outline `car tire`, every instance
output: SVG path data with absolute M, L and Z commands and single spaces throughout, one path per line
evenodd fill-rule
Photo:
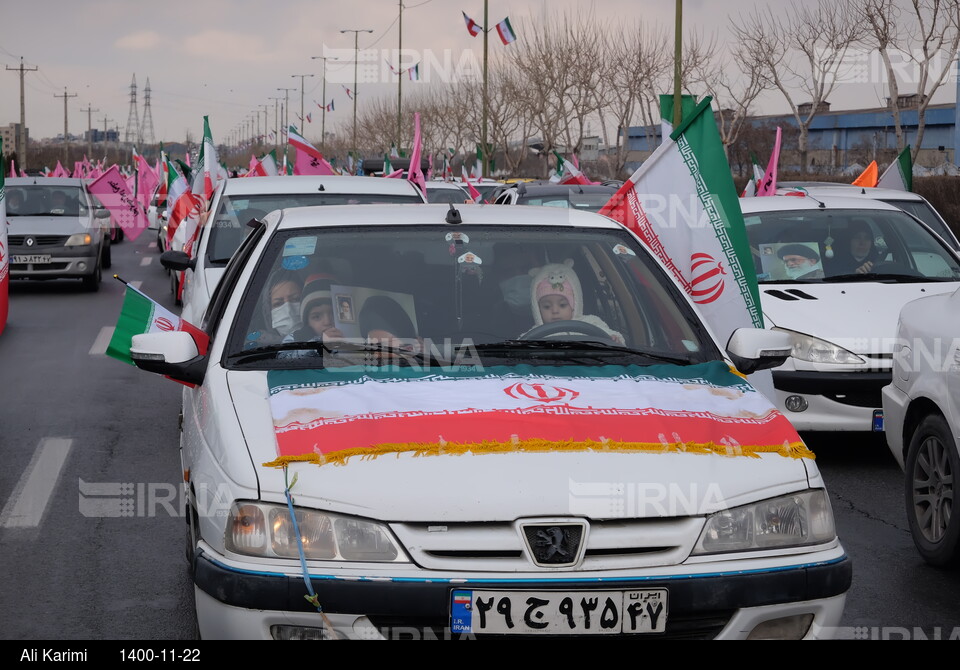
M 98 262 L 93 272 L 82 279 L 83 287 L 90 292 L 97 292 L 100 287 L 102 276 L 101 264 Z
M 198 518 L 194 507 L 191 503 L 186 510 L 185 556 L 188 566 L 188 570 L 191 577 L 195 575 L 197 553 L 196 548 L 199 541 Z
M 109 269 L 112 264 L 112 243 L 107 239 L 104 240 L 104 245 L 102 261 L 102 267 L 105 269 Z
M 956 497 L 960 475 L 960 454 L 947 422 L 942 415 L 934 413 L 924 417 L 911 438 L 905 464 L 905 482 L 906 508 L 910 530 L 917 549 L 927 563 L 941 567 L 956 566 L 960 561 L 960 510 Z

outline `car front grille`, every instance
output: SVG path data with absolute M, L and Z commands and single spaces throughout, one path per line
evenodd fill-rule
M 519 638 L 523 639 L 562 638 L 570 636 L 558 635 L 461 634 L 450 632 L 449 621 L 433 617 L 392 617 L 369 615 L 369 619 L 386 639 L 438 640 L 451 639 L 504 639 Z M 608 635 L 594 635 L 601 638 L 616 637 L 657 640 L 707 640 L 715 638 L 723 629 L 734 614 L 735 610 L 721 610 L 690 613 L 672 613 L 668 619 L 665 632 L 652 634 Z
M 33 238 L 37 247 L 61 246 L 66 242 L 67 236 L 57 235 L 37 235 L 33 236 L 28 236 Z M 24 246 L 27 235 L 10 235 L 7 240 L 11 246 Z
M 512 523 L 456 523 L 414 524 L 392 524 L 393 529 L 418 565 L 430 570 L 515 572 L 538 569 L 529 557 L 524 537 Z M 636 569 L 678 564 L 687 558 L 702 528 L 703 518 L 681 517 L 659 519 L 622 519 L 590 522 L 582 562 L 576 569 L 580 571 Z

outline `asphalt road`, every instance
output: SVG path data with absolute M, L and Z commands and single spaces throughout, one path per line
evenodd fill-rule
M 184 524 L 180 511 L 178 436 L 180 385 L 104 356 L 107 340 L 121 308 L 124 286 L 107 277 L 97 293 L 84 292 L 78 282 L 13 283 L 9 324 L 0 341 L 0 560 L 6 578 L 0 581 L 0 638 L 11 640 L 189 640 L 193 635 L 193 594 L 184 559 Z M 807 437 L 830 493 L 841 541 L 854 562 L 854 579 L 842 625 L 835 635 L 845 639 L 960 638 L 960 572 L 926 567 L 912 546 L 903 505 L 903 475 L 881 442 L 837 437 Z M 113 271 L 174 311 L 168 276 L 159 264 L 152 231 L 113 247 Z

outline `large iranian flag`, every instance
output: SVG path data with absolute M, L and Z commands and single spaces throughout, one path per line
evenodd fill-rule
M 3 171 L 0 170 L 0 335 L 4 330 L 8 319 L 9 303 L 9 261 L 5 188 Z M 0 157 L 3 153 L 2 138 L 0 140 Z M 11 171 L 13 163 L 11 160 Z
M 203 116 L 204 128 L 203 139 L 197 165 L 194 172 L 192 190 L 194 194 L 201 197 L 207 202 L 211 200 L 219 180 L 219 162 L 216 148 L 209 125 L 208 116 Z
M 786 457 L 811 457 L 784 414 L 720 360 L 692 366 L 606 366 L 602 367 L 494 366 L 478 370 L 419 369 L 414 367 L 374 368 L 359 366 L 313 370 L 269 370 L 267 376 L 270 403 L 279 457 L 266 465 L 277 466 L 296 461 L 342 464 L 354 456 L 369 458 L 387 454 L 439 455 L 559 451 L 682 452 L 749 458 L 771 452 Z
M 106 354 L 120 361 L 133 365 L 130 350 L 133 336 L 147 333 L 169 331 L 182 331 L 190 333 L 196 343 L 201 356 L 206 353 L 209 339 L 206 333 L 168 310 L 131 285 L 126 284 L 123 306 L 106 352 Z
M 912 173 L 913 171 L 911 149 L 910 145 L 907 145 L 897 158 L 884 172 L 879 178 L 876 186 L 882 188 L 887 188 L 906 191 L 912 191 Z
M 683 121 L 617 192 L 599 212 L 620 222 L 634 232 L 665 265 L 699 308 L 721 343 L 726 343 L 733 331 L 741 327 L 764 327 L 756 276 L 739 201 L 710 105 L 711 99 L 706 98 L 684 115 Z M 664 119 L 672 118 L 672 96 L 661 96 L 661 110 Z

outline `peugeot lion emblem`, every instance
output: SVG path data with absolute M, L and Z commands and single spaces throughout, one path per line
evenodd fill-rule
M 534 564 L 540 567 L 561 567 L 575 565 L 580 561 L 585 545 L 586 523 L 582 521 L 565 522 L 521 524 L 521 529 L 531 558 Z

